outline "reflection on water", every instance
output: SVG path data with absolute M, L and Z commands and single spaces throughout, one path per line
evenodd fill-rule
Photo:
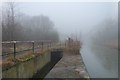
M 88 46 L 84 45 L 81 50 L 81 55 L 82 53 L 83 60 L 85 64 L 87 69 L 90 76 L 90 77 L 95 78 L 117 78 L 118 76 L 118 50 L 116 49 L 111 48 L 103 46 L 90 45 Z

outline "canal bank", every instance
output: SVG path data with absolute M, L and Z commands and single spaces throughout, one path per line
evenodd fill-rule
M 45 79 L 50 78 L 89 78 L 89 76 L 85 68 L 82 58 L 80 54 L 72 54 L 67 52 L 63 52 L 63 57 L 62 58 L 51 70 L 45 77 Z
M 20 63 L 18 63 L 15 65 L 10 67 L 3 70 L 2 76 L 4 80 L 6 80 L 8 78 L 25 78 L 29 79 L 36 78 L 44 78 L 45 76 L 54 66 L 62 57 L 63 56 L 62 53 L 62 49 L 53 49 L 53 50 L 49 52 L 45 52 L 45 53 L 30 59 L 30 60 L 25 61 Z

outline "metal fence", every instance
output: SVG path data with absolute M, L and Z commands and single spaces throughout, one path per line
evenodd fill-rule
M 38 53 L 42 51 L 44 49 L 46 49 L 51 48 L 51 47 L 53 43 L 50 41 L 12 41 L 10 42 L 2 42 L 2 56 L 1 54 L 2 58 L 3 59 L 4 59 L 8 57 L 12 57 L 17 58 L 19 56 L 21 56 L 28 53 Z
M 39 53 L 43 51 L 44 49 L 59 48 L 59 49 L 67 46 L 72 47 L 72 46 L 76 46 L 80 44 L 79 41 L 75 41 L 69 42 L 70 41 L 55 43 L 54 41 L 54 43 L 50 41 L 11 41 L 9 42 L 2 42 L 2 55 L 1 54 L 0 56 L 2 56 L 2 61 L 3 60 L 4 60 L 10 57 L 11 59 L 11 57 L 15 58 L 13 59 L 18 58 L 26 54 L 31 53 Z

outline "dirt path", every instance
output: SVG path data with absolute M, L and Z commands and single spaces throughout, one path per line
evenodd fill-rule
M 74 54 L 63 53 L 63 57 L 53 68 L 47 75 L 45 78 L 88 78 L 89 77 L 87 71 L 85 70 L 85 66 L 84 65 L 81 57 L 80 54 L 76 54 L 72 55 Z

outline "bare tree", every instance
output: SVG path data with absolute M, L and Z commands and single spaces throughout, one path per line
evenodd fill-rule
M 3 31 L 5 31 L 3 32 L 3 37 L 6 37 L 6 39 L 5 40 L 15 40 L 15 3 L 14 2 L 7 2 L 7 3 L 5 3 L 6 4 L 6 7 L 3 8 L 4 11 L 2 12 L 2 16 L 4 20 L 2 21 L 2 28 L 3 28 Z M 4 32 L 5 32 L 5 33 Z M 6 34 L 6 35 L 5 35 Z M 4 39 L 4 38 L 3 39 Z
M 13 2 L 7 2 L 6 7 L 2 9 L 4 10 L 2 16 L 4 20 L 2 20 L 2 33 L 3 41 L 10 41 L 19 40 L 17 41 L 28 40 L 26 41 L 31 40 L 48 40 L 57 41 L 59 40 L 59 36 L 57 31 L 54 28 L 54 23 L 50 20 L 48 16 L 41 15 L 39 16 L 32 16 L 34 17 L 26 16 L 25 18 L 25 14 L 23 17 L 19 18 L 16 13 L 16 6 L 14 5 L 17 5 Z
M 9 27 L 10 27 L 9 30 L 10 30 L 10 34 L 11 40 L 15 40 L 15 6 L 14 2 L 9 2 L 8 4 L 10 12 L 10 23 L 11 23 Z M 8 15 L 9 15 L 9 14 L 8 13 Z

